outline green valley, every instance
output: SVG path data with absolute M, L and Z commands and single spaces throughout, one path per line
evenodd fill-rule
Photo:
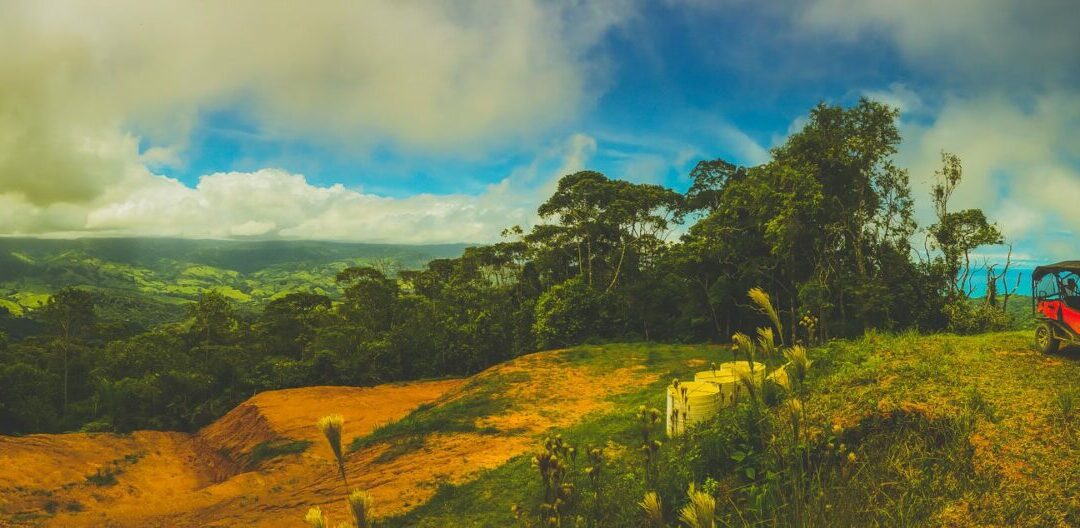
M 0 307 L 16 317 L 28 316 L 30 311 L 43 305 L 53 292 L 72 286 L 95 292 L 103 318 L 126 322 L 143 329 L 181 318 L 185 306 L 212 289 L 249 311 L 291 292 L 305 292 L 340 297 L 342 290 L 335 280 L 337 273 L 350 266 L 373 265 L 390 271 L 419 268 L 433 259 L 458 257 L 466 246 L 459 244 L 414 246 L 386 244 L 366 244 L 308 241 L 230 241 L 173 239 L 106 238 L 56 239 L 0 238 Z M 20 323 L 9 321 L 6 326 L 12 335 L 20 335 Z

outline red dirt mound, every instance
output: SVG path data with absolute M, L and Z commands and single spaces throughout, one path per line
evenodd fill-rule
M 346 417 L 346 439 L 368 433 L 375 425 L 400 418 L 419 405 L 437 399 L 463 382 L 456 380 L 387 385 L 373 388 L 315 387 L 268 392 L 257 395 L 195 435 L 166 432 L 137 432 L 125 435 L 103 434 L 32 435 L 24 437 L 0 437 L 0 526 L 281 526 L 288 519 L 301 519 L 309 504 L 325 502 L 317 474 L 326 472 L 330 452 L 313 424 L 322 414 L 340 413 Z M 268 461 L 267 470 L 239 473 L 252 449 L 261 442 L 274 439 L 315 440 L 308 452 Z
M 333 525 L 348 518 L 344 499 L 347 490 L 338 476 L 332 453 L 314 424 L 325 414 L 342 414 L 345 419 L 344 443 L 370 432 L 379 424 L 395 421 L 423 403 L 448 404 L 479 396 L 495 383 L 501 403 L 493 414 L 479 417 L 476 424 L 484 433 L 430 434 L 418 439 L 421 445 L 375 444 L 348 455 L 346 467 L 352 487 L 368 490 L 374 497 L 376 517 L 407 511 L 431 498 L 441 482 L 464 482 L 529 450 L 552 428 L 570 425 L 591 414 L 611 409 L 609 397 L 654 381 L 656 377 L 635 361 L 617 370 L 587 369 L 565 361 L 560 350 L 525 356 L 478 374 L 470 383 L 455 380 L 389 385 L 370 388 L 314 387 L 267 392 L 255 396 L 197 434 L 139 432 L 132 435 L 42 435 L 23 438 L 0 438 L 0 527 L 6 522 L 50 526 L 229 526 L 262 527 L 299 526 L 308 507 L 321 506 Z M 251 451 L 264 441 L 312 441 L 304 453 L 273 457 L 251 467 Z

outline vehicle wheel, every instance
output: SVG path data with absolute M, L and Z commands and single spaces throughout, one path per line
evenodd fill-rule
M 1045 324 L 1041 324 L 1036 328 L 1035 335 L 1035 341 L 1038 348 L 1044 353 L 1050 354 L 1058 351 L 1060 344 L 1060 340 L 1055 337 L 1053 332 L 1049 325 Z

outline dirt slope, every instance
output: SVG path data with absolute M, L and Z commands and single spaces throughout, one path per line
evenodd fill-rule
M 22 438 L 0 436 L 0 525 L 85 526 L 277 526 L 307 509 L 307 503 L 330 491 L 330 486 L 318 487 L 319 476 L 331 455 L 324 442 L 315 442 L 307 452 L 270 461 L 257 471 L 241 472 L 249 452 L 262 441 L 275 439 L 320 440 L 314 422 L 322 415 L 333 412 L 346 416 L 346 438 L 367 433 L 376 425 L 398 419 L 420 404 L 431 402 L 463 384 L 461 379 L 363 388 L 341 387 L 316 387 L 267 392 L 254 397 L 196 435 L 166 432 L 136 432 L 129 435 L 93 434 L 33 435 Z M 98 484 L 87 479 L 99 473 L 115 473 L 116 484 Z
M 36 435 L 20 438 L 0 437 L 0 526 L 302 526 L 303 513 L 311 506 L 320 505 L 334 524 L 346 520 L 345 487 L 338 477 L 330 449 L 314 425 L 319 416 L 336 412 L 345 416 L 344 442 L 369 433 L 378 425 L 397 420 L 422 404 L 433 403 L 435 408 L 496 402 L 491 411 L 472 418 L 476 431 L 426 434 L 418 444 L 393 453 L 394 441 L 375 443 L 348 455 L 347 469 L 351 486 L 367 489 L 374 495 L 377 516 L 404 512 L 430 499 L 441 482 L 465 482 L 484 469 L 496 467 L 535 446 L 537 436 L 554 427 L 566 426 L 612 405 L 606 398 L 656 380 L 640 363 L 600 373 L 567 363 L 557 351 L 528 355 L 465 380 L 425 382 L 364 388 L 314 387 L 267 392 L 255 396 L 195 435 L 161 432 L 137 432 L 130 435 L 92 434 Z M 277 457 L 252 466 L 250 454 L 259 443 L 283 439 L 313 441 L 305 452 Z M 87 479 L 99 471 L 115 473 L 115 484 L 99 485 Z

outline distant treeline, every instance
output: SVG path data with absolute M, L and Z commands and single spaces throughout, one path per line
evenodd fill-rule
M 278 297 L 256 312 L 238 311 L 230 299 L 211 290 L 189 306 L 181 320 L 132 335 L 97 318 L 99 295 L 66 287 L 29 315 L 46 330 L 14 342 L 0 341 L 0 433 L 73 430 L 192 429 L 202 426 L 259 390 L 317 384 L 365 385 L 416 378 L 466 375 L 522 353 L 590 341 L 641 340 L 681 342 L 726 341 L 732 333 L 762 324 L 761 315 L 746 307 L 746 291 L 757 286 L 770 291 L 780 312 L 785 341 L 812 341 L 859 334 L 868 328 L 975 331 L 1004 324 L 1008 292 L 995 290 L 985 303 L 970 303 L 960 279 L 970 274 L 970 252 L 980 245 L 1002 243 L 1001 235 L 979 210 L 950 211 L 949 198 L 961 179 L 960 159 L 946 153 L 932 195 L 937 221 L 923 230 L 915 224 L 908 173 L 891 161 L 900 140 L 894 109 L 866 99 L 851 108 L 817 105 L 804 128 L 774 150 L 768 164 L 745 168 L 722 160 L 702 161 L 691 172 L 692 185 L 685 194 L 658 185 L 636 184 L 588 171 L 565 176 L 538 212 L 545 221 L 529 230 L 508 228 L 503 242 L 466 249 L 461 257 L 431 260 L 421 269 L 393 273 L 371 267 L 351 267 L 337 274 L 341 297 L 301 291 Z M 690 225 L 677 241 L 670 234 L 681 224 Z

